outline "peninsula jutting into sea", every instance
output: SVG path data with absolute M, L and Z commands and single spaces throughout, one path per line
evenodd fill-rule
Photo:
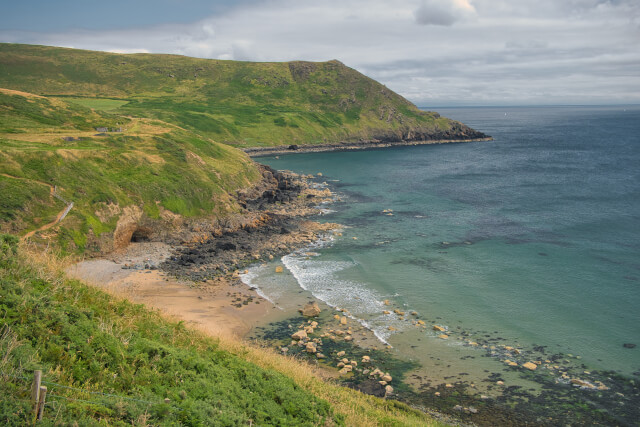
M 2 328 L 0 334 L 3 407 L 0 419 L 18 425 L 39 416 L 51 422 L 254 425 L 434 425 L 441 423 L 487 425 L 632 424 L 639 418 L 637 285 L 636 182 L 638 107 L 576 107 L 423 109 L 339 61 L 262 63 L 204 59 L 158 54 L 121 54 L 7 43 L 0 45 L 0 242 Z

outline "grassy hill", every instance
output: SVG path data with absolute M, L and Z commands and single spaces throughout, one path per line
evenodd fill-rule
M 0 231 L 21 234 L 37 233 L 71 251 L 107 251 L 117 245 L 118 230 L 123 218 L 159 229 L 184 218 L 224 218 L 239 211 L 233 194 L 256 183 L 261 178 L 255 164 L 236 147 L 332 143 L 367 140 L 385 141 L 475 138 L 485 136 L 457 122 L 418 110 L 413 104 L 374 81 L 336 61 L 323 62 L 257 63 L 201 59 L 170 55 L 140 54 L 126 55 L 50 47 L 0 43 L 0 189 L 5 196 L 0 204 Z M 55 227 L 56 233 L 45 233 L 71 202 L 75 204 L 63 224 Z
M 34 369 L 42 370 L 48 396 L 43 425 L 213 425 L 222 426 L 255 425 L 307 426 L 372 425 L 433 425 L 428 417 L 397 402 L 378 399 L 319 380 L 309 367 L 265 349 L 254 349 L 232 341 L 212 339 L 177 322 L 168 321 L 156 313 L 64 277 L 55 258 L 30 253 L 18 248 L 17 237 L 0 234 L 0 310 L 3 316 L 0 339 L 0 424 L 10 426 L 29 425 L 33 421 L 30 388 Z
M 485 136 L 459 123 L 442 117 L 435 113 L 421 111 L 408 101 L 382 85 L 337 61 L 317 62 L 259 63 L 202 59 L 171 55 L 145 54 L 119 54 L 16 44 L 0 44 L 0 87 L 24 91 L 39 95 L 69 97 L 69 101 L 100 109 L 108 108 L 121 114 L 158 119 L 183 127 L 215 140 L 241 147 L 292 144 L 315 144 L 374 139 L 387 141 L 437 139 L 471 139 Z
M 177 218 L 210 217 L 221 218 L 240 210 L 231 194 L 254 183 L 260 176 L 254 163 L 242 152 L 171 124 L 148 119 L 118 116 L 96 109 L 90 109 L 79 104 L 12 90 L 0 89 L 0 192 L 4 195 L 0 207 L 0 230 L 17 234 L 35 230 L 52 221 L 68 202 L 73 202 L 74 206 L 65 222 L 58 227 L 57 242 L 70 250 L 107 250 L 119 220 L 127 211 L 138 219 L 157 220 L 157 225 Z M 126 127 L 126 132 L 95 132 L 97 127 L 115 128 Z

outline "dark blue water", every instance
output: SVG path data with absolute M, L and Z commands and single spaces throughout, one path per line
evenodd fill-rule
M 457 345 L 489 334 L 523 349 L 539 346 L 576 357 L 589 369 L 611 369 L 631 377 L 640 367 L 640 106 L 617 107 L 559 107 L 441 108 L 438 112 L 493 136 L 495 141 L 350 152 L 299 154 L 258 160 L 275 168 L 314 174 L 321 171 L 328 184 L 345 198 L 327 219 L 349 226 L 344 235 L 311 259 L 291 257 L 284 261 L 297 283 L 331 305 L 345 307 L 386 341 L 415 358 L 433 351 L 448 352 Z M 413 324 L 394 315 L 381 315 L 384 299 L 405 310 L 415 310 L 422 317 L 447 327 L 451 336 L 446 345 L 428 328 L 418 335 Z M 413 351 L 407 343 L 415 344 L 417 335 L 424 338 Z M 626 343 L 639 345 L 633 350 L 622 346 Z M 464 339 L 456 333 L 465 330 Z

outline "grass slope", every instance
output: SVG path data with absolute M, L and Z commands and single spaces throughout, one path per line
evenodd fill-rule
M 113 231 L 124 207 L 132 205 L 141 207 L 148 218 L 159 219 L 165 210 L 184 217 L 212 216 L 221 217 L 237 211 L 238 207 L 229 194 L 250 185 L 260 177 L 255 164 L 241 152 L 179 127 L 158 121 L 118 116 L 62 100 L 46 98 L 22 92 L 0 89 L 0 189 L 3 195 L 0 205 L 0 229 L 15 233 L 33 230 L 52 220 L 65 204 L 53 196 L 52 187 L 57 186 L 57 195 L 75 204 L 59 235 L 59 242 L 64 246 L 72 245 L 72 249 L 83 250 L 103 233 Z M 117 128 L 124 125 L 126 132 L 96 133 L 95 127 Z
M 430 425 L 431 421 L 424 415 L 397 403 L 378 399 L 320 381 L 307 366 L 265 350 L 212 339 L 177 322 L 167 321 L 156 313 L 66 278 L 60 273 L 55 258 L 18 251 L 17 238 L 0 234 L 0 310 L 3 315 L 0 339 L 0 422 L 4 425 L 27 425 L 32 418 L 32 406 L 29 400 L 31 372 L 41 368 L 49 393 L 44 425 L 217 425 L 225 426 L 254 425 Z
M 39 46 L 11 44 L 0 44 L 0 86 L 47 96 L 68 96 L 68 100 L 96 108 L 102 105 L 115 111 L 138 117 L 156 118 L 187 128 L 203 136 L 238 146 L 329 143 L 346 141 L 380 139 L 394 141 L 402 139 L 466 139 L 484 136 L 459 123 L 418 109 L 408 101 L 380 84 L 337 61 L 323 62 L 257 63 L 201 59 L 172 55 L 144 54 L 118 54 Z

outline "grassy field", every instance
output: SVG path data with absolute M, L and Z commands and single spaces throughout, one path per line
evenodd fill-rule
M 128 101 L 124 100 L 104 98 L 88 98 L 70 97 L 66 97 L 65 101 L 95 110 L 106 111 L 114 110 L 128 103 Z
M 28 45 L 0 44 L 0 87 L 19 90 L 50 97 L 62 96 L 82 106 L 140 117 L 154 118 L 175 124 L 217 141 L 242 147 L 268 145 L 330 143 L 345 141 L 380 139 L 401 140 L 417 133 L 444 139 L 473 137 L 473 131 L 437 114 L 420 111 L 411 103 L 380 84 L 337 61 L 323 62 L 255 63 L 191 58 L 173 55 L 132 54 L 127 55 Z
M 4 425 L 28 425 L 33 418 L 30 390 L 33 369 L 42 370 L 50 404 L 46 408 L 43 425 L 216 425 L 225 426 L 252 425 L 311 426 L 349 425 L 353 426 L 434 425 L 428 417 L 399 403 L 375 398 L 319 380 L 312 368 L 295 360 L 277 355 L 268 349 L 248 347 L 236 341 L 212 339 L 177 322 L 164 319 L 159 314 L 64 277 L 59 258 L 30 252 L 18 246 L 18 238 L 0 234 L 0 308 L 4 316 L 0 333 L 0 422 Z

